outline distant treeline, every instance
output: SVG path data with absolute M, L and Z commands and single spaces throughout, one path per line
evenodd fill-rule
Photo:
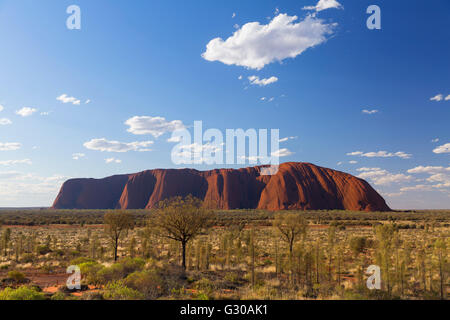
M 411 222 L 411 224 L 404 223 L 402 227 L 409 228 L 417 228 L 416 223 L 424 221 L 430 223 L 442 224 L 444 226 L 448 225 L 450 217 L 450 210 L 399 211 L 391 212 L 357 212 L 334 210 L 312 210 L 310 211 L 288 211 L 291 212 L 301 212 L 304 218 L 315 224 L 328 224 L 338 226 L 367 225 L 372 225 L 377 222 L 385 221 L 400 222 Z M 86 225 L 103 224 L 103 218 L 104 214 L 112 210 L 67 210 L 45 209 L 36 210 L 18 209 L 4 209 L 0 211 L 0 224 L 7 225 L 18 225 L 35 226 L 55 224 L 80 225 Z M 216 210 L 215 224 L 225 226 L 244 222 L 248 224 L 261 225 L 271 225 L 274 216 L 276 212 L 261 210 L 248 209 L 246 210 Z M 133 214 L 137 225 L 144 225 L 147 217 L 152 214 L 152 210 L 126 210 Z

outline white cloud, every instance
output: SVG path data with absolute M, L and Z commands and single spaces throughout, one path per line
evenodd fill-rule
M 306 6 L 302 9 L 305 10 L 314 10 L 318 12 L 320 12 L 320 11 L 332 8 L 337 8 L 335 9 L 343 8 L 343 7 L 338 1 L 334 0 L 319 0 L 319 2 L 314 6 Z
M 435 96 L 429 99 L 432 101 L 442 101 L 444 99 L 442 94 L 439 94 Z
M 211 161 L 211 154 L 217 154 L 223 152 L 223 148 L 224 144 L 218 145 L 214 143 L 208 142 L 204 144 L 200 144 L 196 143 L 179 145 L 176 149 L 172 151 L 172 157 L 175 157 L 179 159 L 179 163 L 191 164 L 194 158 L 197 163 L 208 163 L 208 161 Z M 208 155 L 205 158 L 204 155 Z
M 433 174 L 443 172 L 450 172 L 450 167 L 446 168 L 441 166 L 419 166 L 408 170 L 407 172 L 410 173 L 424 173 Z
M 12 121 L 10 119 L 6 118 L 0 118 L 0 125 L 7 125 L 12 124 Z
M 4 106 L 2 105 L 0 105 L 0 112 L 4 110 Z
M 438 141 L 441 139 L 438 138 L 434 138 L 436 139 L 432 139 L 431 142 L 434 143 L 440 142 Z
M 429 185 L 425 185 L 421 184 L 421 185 L 412 186 L 408 187 L 404 187 L 400 188 L 401 193 L 402 192 L 415 191 L 432 191 L 433 189 L 433 187 Z
M 264 101 L 268 98 L 265 97 L 260 98 L 261 101 Z
M 85 157 L 85 154 L 83 153 L 75 153 L 73 154 L 72 155 L 72 159 L 75 160 L 80 160 L 80 159 Z
M 309 15 L 303 20 L 297 23 L 298 17 L 285 14 L 280 14 L 275 17 L 266 25 L 262 25 L 258 22 L 253 22 L 247 23 L 234 32 L 232 36 L 225 40 L 219 37 L 211 40 L 207 45 L 206 50 L 202 55 L 205 60 L 212 61 L 219 61 L 227 65 L 236 65 L 248 68 L 260 70 L 266 65 L 276 61 L 280 62 L 288 58 L 294 58 L 302 53 L 306 50 L 322 43 L 326 41 L 328 35 L 332 34 L 336 24 L 327 24 L 322 20 Z
M 286 148 L 283 148 L 271 153 L 272 156 L 275 157 L 284 157 L 289 156 L 293 154 L 293 152 L 292 152 Z
M 279 139 L 279 141 L 280 143 L 285 142 L 290 140 L 294 140 L 299 138 L 296 136 L 289 136 L 291 137 L 287 137 Z
M 105 159 L 105 161 L 107 164 L 114 163 L 118 163 L 116 164 L 122 163 L 122 160 L 114 158 L 109 158 Z
M 168 140 L 167 138 L 167 142 L 172 143 L 178 143 L 182 141 L 182 136 L 174 136 L 170 137 Z
M 418 166 L 418 167 L 408 170 L 408 173 L 419 174 L 429 174 L 429 177 L 425 180 L 430 183 L 435 183 L 430 185 L 419 185 L 417 190 L 421 190 L 442 189 L 450 188 L 450 167 L 434 166 Z M 416 190 L 412 187 L 404 191 Z
M 63 182 L 70 178 L 60 175 L 54 175 L 46 177 L 40 176 L 33 174 L 10 171 L 11 172 L 0 172 L 0 179 L 2 179 L 0 186 L 0 206 L 4 207 L 43 206 L 50 206 L 52 202 L 55 198 Z
M 357 176 L 362 179 L 368 179 L 376 185 L 389 185 L 393 183 L 397 183 L 402 182 L 409 181 L 413 179 L 413 177 L 408 175 L 402 174 L 393 174 L 384 169 L 378 168 L 360 168 L 356 171 L 363 172 Z
M 89 104 L 91 101 L 92 100 L 88 99 L 85 101 L 85 104 Z
M 236 17 L 236 13 L 234 12 L 233 11 L 232 18 L 235 18 Z
M 181 120 L 166 121 L 164 117 L 138 116 L 134 116 L 126 121 L 125 124 L 129 126 L 129 130 L 128 128 L 127 131 L 136 135 L 143 135 L 148 134 L 152 135 L 157 138 L 167 132 L 172 132 L 178 130 L 184 129 L 185 127 Z
M 99 151 L 104 152 L 116 152 L 121 153 L 131 151 L 152 151 L 147 148 L 155 142 L 149 141 L 135 142 L 125 143 L 117 141 L 109 141 L 103 138 L 98 139 L 93 139 L 83 144 L 87 149 Z
M 437 154 L 446 153 L 450 153 L 450 143 L 446 143 L 446 144 L 440 146 L 434 149 L 433 152 Z
M 242 80 L 243 78 L 243 76 L 241 74 L 238 78 L 238 80 Z
M 26 117 L 30 116 L 37 111 L 37 109 L 29 107 L 24 107 L 16 111 L 16 114 L 22 116 L 22 117 Z
M 12 151 L 17 150 L 21 148 L 21 144 L 19 143 L 12 143 L 6 142 L 8 143 L 0 143 L 0 151 Z
M 413 155 L 400 151 L 394 153 L 385 151 L 369 152 L 365 153 L 360 151 L 354 151 L 356 152 L 347 153 L 348 156 L 358 156 L 371 158 L 378 157 L 386 158 L 389 157 L 398 157 L 404 159 L 409 159 Z
M 375 109 L 371 110 L 364 109 L 363 111 L 362 109 L 362 113 L 371 115 L 372 114 L 378 113 L 380 111 Z
M 41 112 L 40 115 L 43 116 L 47 116 L 51 113 L 49 112 Z
M 248 77 L 249 80 L 252 85 L 266 86 L 270 84 L 274 83 L 278 81 L 278 78 L 274 76 L 273 76 L 269 78 L 265 78 L 261 79 L 257 76 L 253 75 Z
M 68 96 L 67 94 L 63 94 L 58 97 L 55 99 L 65 104 L 68 103 L 72 103 L 74 105 L 80 105 L 82 101 L 72 96 Z
M 14 165 L 23 164 L 31 165 L 32 163 L 33 162 L 29 159 L 25 159 L 21 160 L 10 160 L 0 161 L 0 165 L 5 166 L 10 166 Z
M 362 172 L 375 171 L 379 171 L 383 169 L 379 168 L 373 168 L 364 167 L 357 169 L 358 172 Z
M 450 99 L 450 94 L 445 97 L 445 101 L 449 101 Z
M 353 161 L 349 161 L 349 164 L 357 164 L 358 162 L 359 161 L 351 160 Z

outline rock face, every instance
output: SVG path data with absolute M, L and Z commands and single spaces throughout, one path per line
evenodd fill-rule
M 121 175 L 100 179 L 76 179 L 65 181 L 53 205 L 54 209 L 133 209 L 152 208 L 161 200 L 175 196 L 186 196 L 190 194 L 201 199 L 219 209 L 258 209 L 277 210 L 294 209 L 303 210 L 336 209 L 360 211 L 390 211 L 385 201 L 367 182 L 349 174 L 305 163 L 291 163 L 281 164 L 277 173 L 271 176 L 264 176 L 260 174 L 262 166 L 237 169 L 219 169 L 208 171 L 199 171 L 192 169 L 156 169 L 129 175 Z

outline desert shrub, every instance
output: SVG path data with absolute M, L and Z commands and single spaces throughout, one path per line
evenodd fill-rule
M 102 265 L 96 262 L 85 262 L 77 265 L 80 269 L 80 271 L 84 281 L 89 284 L 100 284 L 101 282 L 99 278 L 98 277 L 98 272 L 104 268 Z
M 215 287 L 214 283 L 210 280 L 206 278 L 203 278 L 201 279 L 195 283 L 194 288 L 201 291 L 209 293 L 214 292 L 212 291 L 216 288 Z
M 123 280 L 109 282 L 105 287 L 103 295 L 105 299 L 112 300 L 139 300 L 144 298 L 144 295 L 138 291 L 128 287 L 125 285 Z
M 144 259 L 140 258 L 134 258 L 128 257 L 123 259 L 122 259 L 118 262 L 123 265 L 123 270 L 125 274 L 126 275 L 130 274 L 136 271 L 142 270 L 144 267 L 146 263 Z
M 36 250 L 39 255 L 44 255 L 49 253 L 53 251 L 46 245 L 39 245 Z
M 163 295 L 166 290 L 166 286 L 163 278 L 159 275 L 157 271 L 136 271 L 136 272 L 129 274 L 124 281 L 125 285 L 140 292 L 144 295 L 146 299 L 155 299 Z
M 82 297 L 83 300 L 104 300 L 104 298 L 102 294 L 98 292 L 87 292 L 83 294 Z
M 15 289 L 9 288 L 3 289 L 5 290 L 0 291 L 0 300 L 43 300 L 45 299 L 45 295 L 37 290 L 37 289 L 32 287 L 22 286 L 22 287 Z
M 122 264 L 117 263 L 107 267 L 101 268 L 97 273 L 96 278 L 97 276 L 97 281 L 101 284 L 105 284 L 112 281 L 117 280 L 123 279 L 125 275 L 124 268 Z
M 32 263 L 34 260 L 34 255 L 30 253 L 26 253 L 22 255 L 21 260 L 22 263 Z
M 67 296 L 67 295 L 62 292 L 57 292 L 51 296 L 51 300 L 65 300 Z
M 19 283 L 24 282 L 26 278 L 25 279 L 25 275 L 21 272 L 14 270 L 8 272 L 8 278 L 13 280 Z
M 363 252 L 366 246 L 367 239 L 364 237 L 352 237 L 350 240 L 350 247 L 353 253 L 357 255 L 358 254 Z
M 95 260 L 90 258 L 84 257 L 79 257 L 71 260 L 69 265 L 79 265 L 84 263 L 95 262 Z
M 102 268 L 97 271 L 96 280 L 100 284 L 105 284 L 112 281 L 117 280 L 123 279 L 128 275 L 136 271 L 139 271 L 143 269 L 145 265 L 145 260 L 140 258 L 125 258 L 119 262 L 114 264 L 109 267 Z

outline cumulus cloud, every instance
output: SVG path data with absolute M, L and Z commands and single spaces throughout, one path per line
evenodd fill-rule
M 446 153 L 450 153 L 450 143 L 446 143 L 446 144 L 440 146 L 434 149 L 433 152 L 437 154 Z
M 441 166 L 419 166 L 408 170 L 407 172 L 416 174 L 425 173 L 432 174 L 444 172 L 450 172 L 450 167 L 446 168 Z
M 278 78 L 274 76 L 273 76 L 269 78 L 265 78 L 261 79 L 257 76 L 253 75 L 253 76 L 248 77 L 249 80 L 252 85 L 266 86 L 270 84 L 274 83 L 278 81 Z
M 113 152 L 122 153 L 130 151 L 152 151 L 148 148 L 155 142 L 151 141 L 131 142 L 127 143 L 116 141 L 110 141 L 103 138 L 98 139 L 93 139 L 83 144 L 87 149 L 99 151 L 104 152 Z
M 10 119 L 6 118 L 0 118 L 0 125 L 7 125 L 12 124 L 12 121 Z
M 354 151 L 356 152 L 347 153 L 348 156 L 358 156 L 371 158 L 378 157 L 386 158 L 389 157 L 398 157 L 403 159 L 407 159 L 411 158 L 412 155 L 406 153 L 402 151 L 399 151 L 394 153 L 385 151 L 369 152 L 365 153 L 361 151 Z
M 380 111 L 375 109 L 371 110 L 364 109 L 363 111 L 362 109 L 362 113 L 371 115 L 379 112 Z
M 450 94 L 445 97 L 445 101 L 449 101 L 450 99 Z
M 393 183 L 398 183 L 412 180 L 414 177 L 407 175 L 399 173 L 400 174 L 393 174 L 386 170 L 379 168 L 360 168 L 356 170 L 362 173 L 357 176 L 362 179 L 368 179 L 376 185 L 389 185 Z
M 267 25 L 262 25 L 258 22 L 251 22 L 247 23 L 233 33 L 228 39 L 224 40 L 218 37 L 210 41 L 207 45 L 206 50 L 201 56 L 208 61 L 219 61 L 227 65 L 233 65 L 242 66 L 247 68 L 260 70 L 266 65 L 276 61 L 280 62 L 288 58 L 294 58 L 301 54 L 306 50 L 327 41 L 327 36 L 332 34 L 334 27 L 338 24 L 327 24 L 322 20 L 310 15 L 298 23 L 298 16 L 290 16 L 286 14 L 279 14 L 272 19 Z
M 72 154 L 72 159 L 74 160 L 78 160 L 85 157 L 85 154 L 83 153 L 76 153 Z
M 436 101 L 438 102 L 443 100 L 444 98 L 442 94 L 439 94 L 435 96 L 430 98 L 430 101 Z
M 19 143 L 12 143 L 8 142 L 6 143 L 0 143 L 0 151 L 12 151 L 17 150 L 21 148 L 21 144 Z
M 68 96 L 67 94 L 63 94 L 58 97 L 55 99 L 65 104 L 70 103 L 74 105 L 79 105 L 81 104 L 81 100 L 76 98 L 72 96 Z
M 63 182 L 71 177 L 61 175 L 41 176 L 33 174 L 11 171 L 9 172 L 0 172 L 0 179 L 2 179 L 0 186 L 0 194 L 1 206 L 8 207 L 31 206 L 49 206 L 55 198 Z
M 179 120 L 168 121 L 163 117 L 139 116 L 133 116 L 124 123 L 130 127 L 126 130 L 129 132 L 136 135 L 143 135 L 148 134 L 152 135 L 157 138 L 167 132 L 171 132 L 185 128 L 184 124 Z
M 290 140 L 294 140 L 299 138 L 296 136 L 289 136 L 291 137 L 287 137 L 279 139 L 279 141 L 280 143 L 285 142 Z
M 314 6 L 307 6 L 303 7 L 303 10 L 314 10 L 318 12 L 328 9 L 334 8 L 338 9 L 343 7 L 338 1 L 334 0 L 319 0 L 319 2 Z
M 197 143 L 187 144 L 183 144 L 179 145 L 176 149 L 172 150 L 172 158 L 176 158 L 179 164 L 192 164 L 194 159 L 197 164 L 204 163 L 209 163 L 215 158 L 211 155 L 223 154 L 224 150 L 223 151 L 224 144 L 219 144 L 209 142 L 202 144 Z
M 293 154 L 290 150 L 286 148 L 283 148 L 271 153 L 272 156 L 275 157 L 284 157 L 289 156 Z
M 105 161 L 107 164 L 114 163 L 118 163 L 116 164 L 122 163 L 122 160 L 114 158 L 109 158 L 105 159 Z
M 22 116 L 22 117 L 26 117 L 30 116 L 37 111 L 37 109 L 29 107 L 24 107 L 16 111 L 16 114 Z
M 32 163 L 33 162 L 29 159 L 24 159 L 20 160 L 10 160 L 0 161 L 0 165 L 5 166 L 10 166 L 14 165 L 23 164 L 31 165 Z

